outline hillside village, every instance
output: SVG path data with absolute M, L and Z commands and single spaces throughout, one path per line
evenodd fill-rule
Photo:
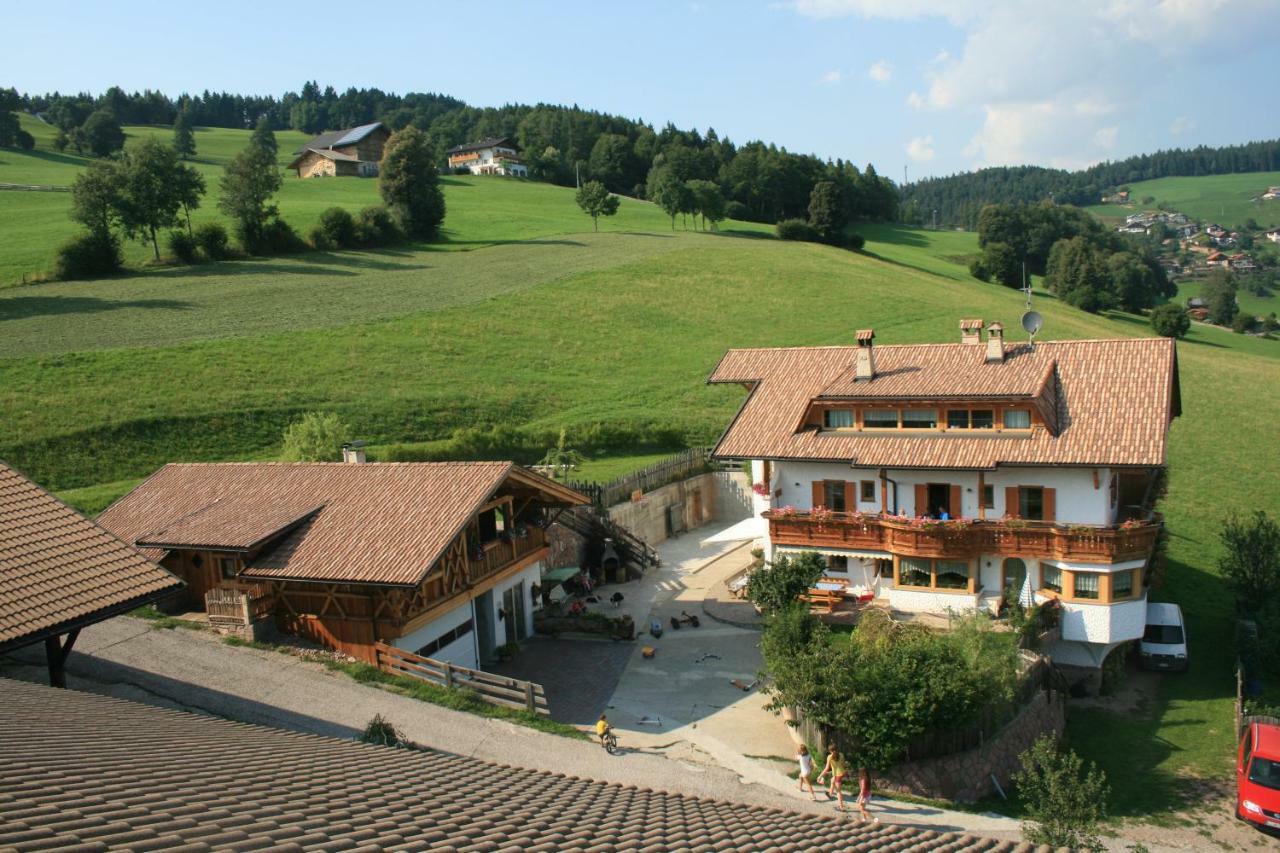
M 1280 829 L 1280 471 L 1257 442 L 1280 416 L 1280 321 L 1270 306 L 1280 281 L 1280 140 L 1178 148 L 1068 169 L 1001 166 L 899 182 L 870 162 L 551 103 L 476 106 L 445 94 L 306 84 L 280 93 L 0 89 L 0 850 L 228 849 L 1168 851 L 1269 848 Z M 832 70 L 817 85 L 833 102 L 853 74 Z M 863 83 L 883 87 L 905 70 L 883 63 Z

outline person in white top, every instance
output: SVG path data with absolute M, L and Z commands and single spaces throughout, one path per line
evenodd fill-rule
M 813 759 L 805 745 L 801 745 L 796 756 L 799 763 L 799 786 L 801 791 L 808 790 L 812 799 L 816 801 L 816 796 L 812 782 L 812 776 L 814 768 Z

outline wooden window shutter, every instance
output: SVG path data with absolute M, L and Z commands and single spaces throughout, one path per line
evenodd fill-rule
M 1043 488 L 1043 520 L 1048 521 L 1056 521 L 1056 490 L 1052 488 Z
M 953 518 L 958 518 L 963 516 L 962 507 L 962 487 L 953 483 L 950 487 L 950 512 Z
M 1005 514 L 1010 517 L 1015 518 L 1020 517 L 1019 487 L 1006 487 L 1006 501 Z
M 812 506 L 816 507 L 824 505 L 825 501 L 825 481 L 812 481 Z
M 925 515 L 928 511 L 928 506 L 927 485 L 923 484 L 915 484 L 914 491 L 915 506 L 914 511 L 917 516 Z
M 844 486 L 844 492 L 845 508 L 846 512 L 854 512 L 857 508 L 857 501 L 858 497 L 857 492 L 858 483 L 851 481 L 845 481 Z

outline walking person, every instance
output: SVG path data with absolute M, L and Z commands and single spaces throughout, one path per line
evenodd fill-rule
M 867 808 L 872 795 L 872 785 L 869 770 L 866 766 L 859 768 L 859 791 L 856 803 L 859 813 L 860 822 L 879 823 L 879 819 L 870 815 Z
M 847 765 L 843 757 L 833 743 L 829 749 L 824 769 L 818 778 L 819 784 L 829 773 L 832 778 L 827 792 L 829 797 L 837 799 L 837 810 L 844 812 L 843 785 L 848 773 Z
M 812 776 L 814 769 L 813 758 L 806 745 L 800 745 L 796 757 L 799 763 L 799 787 L 802 792 L 807 788 L 812 800 L 816 801 L 816 794 L 813 787 Z

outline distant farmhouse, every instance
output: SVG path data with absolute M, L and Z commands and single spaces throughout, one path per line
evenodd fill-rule
M 315 137 L 295 153 L 297 155 L 287 168 L 296 170 L 298 177 L 353 176 L 373 177 L 378 174 L 379 164 L 390 133 L 382 123 L 377 122 L 353 128 L 327 132 Z
M 457 146 L 447 150 L 449 169 L 467 168 L 475 175 L 509 175 L 527 177 L 528 173 L 527 165 L 518 155 L 518 148 L 511 138 L 490 138 Z

